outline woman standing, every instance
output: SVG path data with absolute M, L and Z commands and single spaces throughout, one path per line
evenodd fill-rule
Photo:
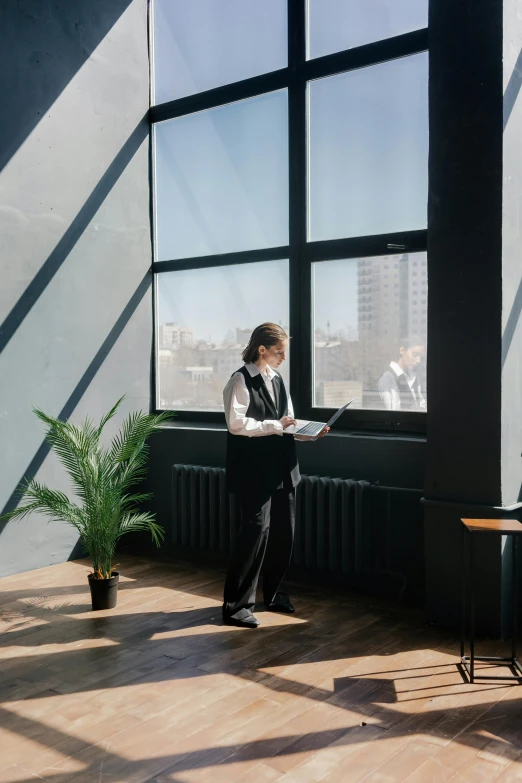
M 224 408 L 228 427 L 226 469 L 228 490 L 237 496 L 241 512 L 241 528 L 230 562 L 224 589 L 223 620 L 227 625 L 254 628 L 260 624 L 253 614 L 259 575 L 263 572 L 263 595 L 266 608 L 272 611 L 290 613 L 295 611 L 287 595 L 281 590 L 280 585 L 289 564 L 293 547 L 295 520 L 295 488 L 300 479 L 294 436 L 282 431 L 295 423 L 292 404 L 283 380 L 277 369 L 285 361 L 289 339 L 285 331 L 274 323 L 264 323 L 255 329 L 243 354 L 244 366 L 234 373 L 224 389 Z

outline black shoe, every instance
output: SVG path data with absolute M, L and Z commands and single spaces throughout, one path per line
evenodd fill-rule
M 290 614 L 296 611 L 289 598 L 285 593 L 277 592 L 270 604 L 265 604 L 268 611 L 270 611 Z
M 233 615 L 226 615 L 223 611 L 223 623 L 227 625 L 246 628 L 256 628 L 259 626 L 259 622 L 249 609 L 240 609 Z

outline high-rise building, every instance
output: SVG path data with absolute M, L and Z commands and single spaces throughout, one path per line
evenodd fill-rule
M 363 259 L 358 260 L 358 333 L 362 354 L 362 363 L 364 367 L 364 404 L 370 407 L 379 407 L 380 399 L 377 389 L 378 379 L 391 360 L 398 361 L 401 342 L 412 338 L 426 346 L 427 330 L 427 261 L 425 252 Z M 424 365 L 420 365 L 419 372 L 424 380 Z
M 421 342 L 426 343 L 427 333 L 427 255 L 424 253 L 410 256 L 404 275 L 407 279 L 405 287 L 408 293 L 406 310 L 407 314 L 406 332 L 402 334 L 418 337 Z
M 390 257 L 362 259 L 358 261 L 358 317 L 359 339 L 363 341 L 367 338 L 379 338 L 388 335 L 393 338 L 399 339 L 401 328 L 401 293 L 399 261 L 399 256 L 388 256 Z
M 168 322 L 160 326 L 160 345 L 166 347 L 178 348 L 183 347 L 191 347 L 194 343 L 194 339 L 193 330 L 188 327 L 183 327 L 173 322 Z
M 358 260 L 358 317 L 359 339 L 363 341 L 380 341 L 384 344 L 398 344 L 402 339 L 411 335 L 416 335 L 425 343 L 427 328 L 427 261 L 425 253 L 418 253 L 364 259 Z

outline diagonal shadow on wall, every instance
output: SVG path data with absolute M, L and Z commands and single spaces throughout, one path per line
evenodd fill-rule
M 522 279 L 518 287 L 502 338 L 502 367 L 503 367 L 507 358 L 515 332 L 522 310 Z
M 522 84 L 522 49 L 519 54 L 509 81 L 504 95 L 503 104 L 503 130 L 505 131 L 513 109 L 518 97 Z
M 503 102 L 503 111 L 504 115 L 503 128 L 505 132 L 510 117 L 520 92 L 522 85 L 522 49 L 519 54 L 505 92 Z M 522 310 L 522 279 L 517 290 L 502 338 L 502 367 L 505 364 Z
M 505 131 L 522 86 L 522 49 L 518 56 L 504 95 L 503 112 L 503 130 Z M 514 336 L 522 310 L 522 279 L 518 287 L 513 303 L 502 338 L 502 367 L 504 367 Z M 519 503 L 522 499 L 522 484 L 521 484 L 517 500 Z
M 0 172 L 21 145 L 133 0 L 56 0 L 52 3 L 35 0 L 26 0 L 22 3 L 0 3 L 0 87 L 2 95 L 2 121 L 0 125 Z M 16 41 L 17 45 L 13 47 L 11 41 Z
M 59 414 L 58 418 L 66 420 L 70 417 L 116 342 L 123 331 L 151 285 L 151 273 L 147 272 L 118 318 Z M 24 477 L 32 479 L 43 463 L 50 449 L 49 445 L 44 441 L 39 448 L 22 476 L 19 484 L 13 491 L 1 512 L 0 516 L 14 509 L 17 505 L 19 487 Z M 5 524 L 0 527 L 0 532 L 5 528 Z
M 59 242 L 0 326 L 0 353 L 2 352 L 34 305 L 56 274 L 86 229 L 100 207 L 146 137 L 149 132 L 148 118 L 144 117 L 124 144 Z

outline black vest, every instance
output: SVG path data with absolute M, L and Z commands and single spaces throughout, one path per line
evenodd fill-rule
M 261 490 L 272 492 L 281 487 L 292 488 L 298 484 L 300 476 L 294 437 L 290 435 L 275 435 L 249 437 L 228 432 L 227 439 L 226 472 L 228 491 L 239 494 L 251 494 Z M 283 379 L 278 372 L 273 379 L 275 406 L 260 372 L 252 377 L 245 366 L 239 370 L 243 375 L 251 399 L 245 416 L 259 421 L 279 419 L 288 414 L 288 399 Z
M 396 377 L 396 381 L 401 402 L 401 410 L 416 410 L 420 408 L 405 375 L 401 374 L 400 376 Z

